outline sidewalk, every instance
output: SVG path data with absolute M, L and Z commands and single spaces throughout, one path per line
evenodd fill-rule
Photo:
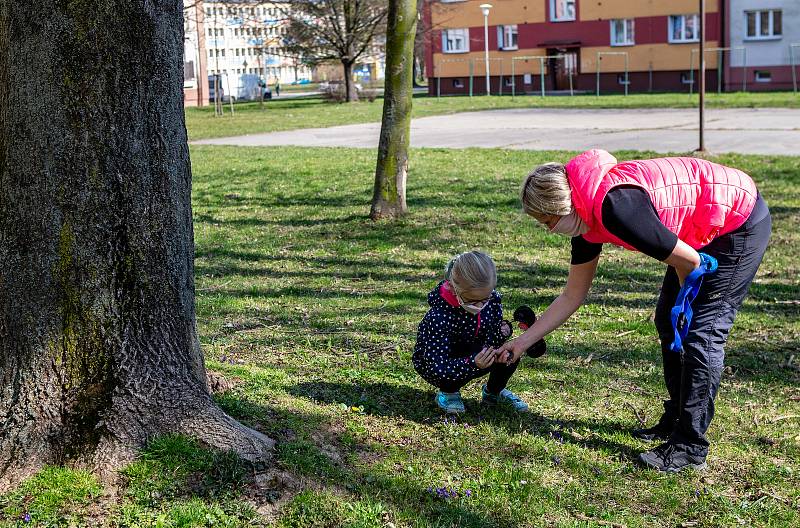
M 411 143 L 415 147 L 456 148 L 476 147 L 539 150 L 585 150 L 591 148 L 602 148 L 608 150 L 647 150 L 662 153 L 692 151 L 698 147 L 697 111 L 690 109 L 638 109 L 630 110 L 608 109 L 595 110 L 577 109 L 509 109 L 453 114 L 412 120 Z M 713 153 L 726 153 L 800 155 L 800 109 L 715 109 L 706 111 L 706 149 Z M 298 146 L 375 148 L 378 142 L 380 122 L 324 128 L 305 129 L 244 136 L 201 140 L 192 143 L 252 146 L 269 146 L 292 145 Z

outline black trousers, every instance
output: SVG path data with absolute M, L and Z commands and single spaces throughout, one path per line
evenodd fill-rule
M 676 426 L 669 441 L 695 455 L 707 456 L 709 443 L 705 435 L 714 415 L 714 401 L 718 391 L 724 360 L 724 347 L 735 318 L 765 253 L 771 231 L 771 218 L 767 210 L 766 216 L 748 221 L 737 230 L 717 238 L 699 251 L 710 255 L 718 259 L 719 267 L 715 273 L 705 276 L 700 292 L 692 304 L 694 315 L 687 338 L 683 342 L 683 353 L 669 350 L 674 336 L 670 314 L 680 288 L 675 268 L 667 269 L 656 310 L 655 321 L 661 343 L 663 362 L 664 378 L 669 397 L 664 403 L 664 414 L 661 419 L 664 425 Z
M 459 391 L 464 386 L 471 381 L 475 379 L 489 374 L 487 385 L 487 392 L 497 395 L 506 387 L 511 377 L 519 366 L 520 360 L 517 361 L 509 365 L 502 363 L 495 363 L 487 369 L 478 370 L 469 377 L 445 383 L 440 383 L 439 388 L 441 391 L 450 393 Z

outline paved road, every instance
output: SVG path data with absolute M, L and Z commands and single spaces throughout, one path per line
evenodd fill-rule
M 562 109 L 509 109 L 464 113 L 415 119 L 412 123 L 412 146 L 419 147 L 460 148 L 473 147 L 543 150 L 557 149 L 583 150 L 588 148 L 650 150 L 658 152 L 689 152 L 697 147 L 697 110 L 670 109 L 596 110 Z M 706 124 L 706 149 L 715 153 L 727 152 L 800 155 L 800 109 L 716 109 L 707 111 Z M 296 145 L 301 146 L 339 146 L 376 148 L 381 124 L 371 123 L 202 140 L 193 143 L 256 146 Z

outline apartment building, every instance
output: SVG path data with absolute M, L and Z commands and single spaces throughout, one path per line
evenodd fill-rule
M 729 31 L 726 37 L 726 47 L 731 47 L 730 60 L 726 65 L 726 89 L 737 90 L 744 86 L 749 90 L 788 90 L 793 88 L 792 59 L 794 59 L 796 77 L 800 72 L 800 0 L 725 0 L 725 12 L 729 13 L 728 20 Z
M 425 7 L 426 25 L 432 32 L 426 55 L 430 94 L 468 94 L 471 80 L 473 93 L 486 94 L 484 47 L 488 44 L 491 93 L 510 92 L 513 83 L 516 92 L 561 91 L 571 90 L 594 92 L 599 81 L 600 92 L 647 91 L 687 91 L 697 79 L 689 70 L 698 63 L 699 32 L 698 0 L 489 0 L 488 39 L 484 39 L 484 16 L 481 6 L 488 0 L 431 0 Z M 723 48 L 720 5 L 724 0 L 705 0 L 707 10 L 705 44 L 707 48 Z M 707 90 L 715 90 L 722 81 L 725 65 L 731 54 L 721 53 L 722 61 L 717 61 L 714 51 L 707 55 Z
M 282 44 L 287 28 L 277 3 L 246 0 L 239 2 L 228 0 L 224 2 L 203 2 L 205 39 L 209 74 L 227 74 L 231 76 L 248 75 L 258 75 L 271 84 L 278 80 L 282 83 L 288 83 L 299 79 L 310 78 L 311 73 L 308 68 L 295 59 L 286 54 Z

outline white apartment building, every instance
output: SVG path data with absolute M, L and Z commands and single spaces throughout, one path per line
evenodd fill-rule
M 732 48 L 730 52 L 728 79 L 728 88 L 740 90 L 744 80 L 747 90 L 784 90 L 793 88 L 792 71 L 792 54 L 795 62 L 795 75 L 800 76 L 800 13 L 800 0 L 728 0 L 729 35 L 725 46 Z
M 247 74 L 259 75 L 272 85 L 278 79 L 282 84 L 302 79 L 310 79 L 311 73 L 309 69 L 285 53 L 283 46 L 283 38 L 286 34 L 287 24 L 282 18 L 280 8 L 273 2 L 262 2 L 242 0 L 241 2 L 203 2 L 204 26 L 208 71 L 209 75 L 219 73 L 233 76 Z

